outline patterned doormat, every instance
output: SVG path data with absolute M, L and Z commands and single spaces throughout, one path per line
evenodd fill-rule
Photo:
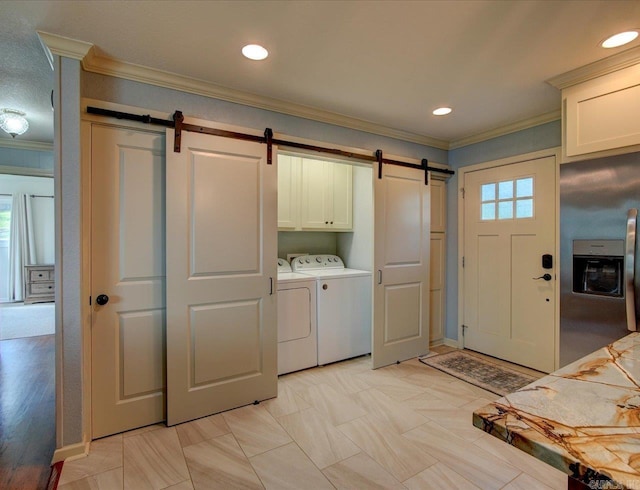
M 463 350 L 455 351 L 419 359 L 423 363 L 486 390 L 501 396 L 511 393 L 536 380 L 537 378 L 496 363 Z

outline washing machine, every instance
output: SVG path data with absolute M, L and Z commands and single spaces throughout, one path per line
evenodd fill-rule
M 292 262 L 292 271 L 316 278 L 317 284 L 316 294 L 317 298 L 318 365 L 322 365 L 366 354 L 371 353 L 372 311 L 372 274 L 368 271 L 346 268 L 341 258 L 335 255 L 306 255 L 297 257 Z
M 278 258 L 277 296 L 278 356 L 278 371 L 279 375 L 311 367 L 317 366 L 317 341 L 316 280 L 308 275 L 293 272 L 289 263 L 284 259 Z

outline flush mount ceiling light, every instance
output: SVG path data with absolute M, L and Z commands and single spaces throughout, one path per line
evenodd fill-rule
M 259 45 L 255 44 L 250 44 L 242 47 L 242 52 L 244 56 L 252 60 L 262 60 L 268 57 L 268 51 L 263 47 Z
M 21 135 L 27 131 L 29 127 L 29 124 L 25 117 L 25 113 L 14 109 L 3 108 L 5 109 L 0 109 L 0 128 L 14 137 L 18 135 Z
M 441 107 L 436 109 L 432 112 L 432 114 L 437 116 L 441 116 L 450 114 L 452 111 L 452 109 L 448 107 Z
M 600 44 L 604 48 L 613 48 L 621 46 L 629 43 L 634 40 L 638 37 L 638 30 L 629 30 L 631 31 L 622 32 L 609 37 Z

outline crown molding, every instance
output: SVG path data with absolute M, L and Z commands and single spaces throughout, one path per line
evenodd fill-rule
M 537 116 L 499 127 L 480 133 L 456 140 L 450 142 L 449 149 L 451 150 L 492 139 L 512 133 L 520 131 L 561 119 L 561 109 Z
M 258 95 L 217 85 L 209 82 L 103 56 L 99 54 L 94 49 L 89 51 L 87 55 L 82 62 L 83 68 L 87 71 L 171 89 L 222 100 L 271 111 L 380 135 L 446 150 L 449 145 L 446 141 L 388 127 L 368 121 L 339 114 L 303 105 Z
M 53 56 L 55 55 L 79 60 L 83 60 L 93 48 L 93 44 L 41 31 L 37 31 L 40 42 L 43 47 L 50 65 L 53 70 Z
M 548 79 L 546 82 L 558 89 L 563 89 L 625 68 L 640 63 L 640 45 L 610 56 Z
M 23 140 L 19 140 L 4 138 L 0 138 L 0 147 L 15 149 L 29 150 L 42 151 L 53 151 L 53 143 L 47 142 L 33 141 Z
M 54 55 L 80 60 L 85 71 L 119 78 L 226 101 L 347 128 L 362 131 L 444 150 L 449 150 L 480 142 L 549 122 L 560 119 L 560 110 L 556 111 L 449 142 L 448 141 L 390 127 L 364 120 L 304 105 L 267 97 L 218 85 L 202 80 L 144 66 L 105 56 L 99 53 L 93 44 L 39 31 L 39 38 L 52 64 Z M 617 54 L 616 58 L 638 48 L 637 55 L 640 60 L 640 47 Z M 627 66 L 634 63 L 627 61 Z M 620 65 L 617 69 L 625 67 Z M 625 59 L 631 55 L 627 54 Z

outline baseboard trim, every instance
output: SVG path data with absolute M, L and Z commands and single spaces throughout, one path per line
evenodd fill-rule
M 442 342 L 442 344 L 443 344 L 447 346 L 456 348 L 460 348 L 458 340 L 444 338 Z
M 53 457 L 52 464 L 62 461 L 70 461 L 84 457 L 88 454 L 90 442 L 83 443 L 79 443 L 62 447 L 55 450 Z

